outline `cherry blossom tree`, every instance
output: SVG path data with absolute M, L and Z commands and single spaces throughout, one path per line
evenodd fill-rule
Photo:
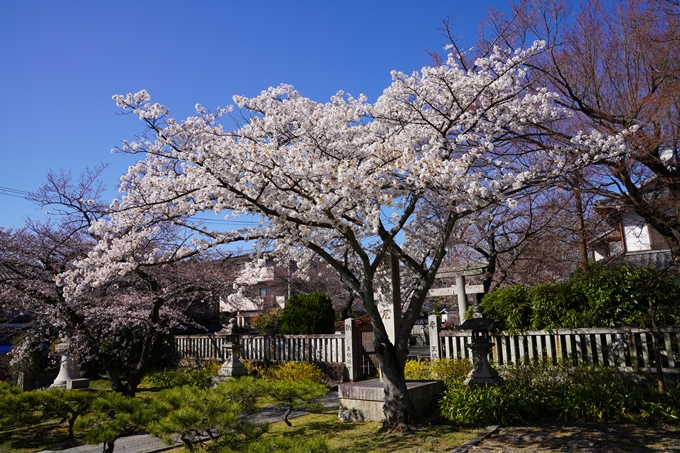
M 302 269 L 316 257 L 325 260 L 361 296 L 371 321 L 385 389 L 385 429 L 413 420 L 415 411 L 407 392 L 403 369 L 411 330 L 446 252 L 446 245 L 458 220 L 498 203 L 511 205 L 524 188 L 543 183 L 596 160 L 626 152 L 623 135 L 579 134 L 566 146 L 546 147 L 542 138 L 551 123 L 565 118 L 564 110 L 555 105 L 556 95 L 545 89 L 529 89 L 523 62 L 543 49 L 540 41 L 525 50 L 498 50 L 464 68 L 455 52 L 450 54 L 445 64 L 408 75 L 394 71 L 392 83 L 375 103 L 340 92 L 325 104 L 303 97 L 288 84 L 269 89 L 254 98 L 234 97 L 243 119 L 238 129 L 229 131 L 222 123 L 230 108 L 210 112 L 197 105 L 197 115 L 180 121 L 170 118 L 168 108 L 151 101 L 146 91 L 113 97 L 122 110 L 139 116 L 147 130 L 138 140 L 123 143 L 119 151 L 146 155 L 121 178 L 121 198 L 112 204 L 110 217 L 93 225 L 92 230 L 100 239 L 94 250 L 73 270 L 61 276 L 72 297 L 151 264 L 192 255 L 235 241 L 254 240 L 256 252 L 294 259 Z M 376 271 L 389 254 L 394 256 L 415 276 L 402 298 L 402 317 L 395 339 L 389 338 L 373 295 L 377 288 Z M 140 243 L 169 223 L 193 232 L 192 240 L 170 251 L 156 250 L 140 251 Z M 229 219 L 243 214 L 259 218 L 257 226 L 228 231 L 210 229 L 194 216 L 210 211 Z
M 133 395 L 165 337 L 173 328 L 193 323 L 185 314 L 193 304 L 203 304 L 228 293 L 233 283 L 234 271 L 231 262 L 213 254 L 182 260 L 164 260 L 161 264 L 138 267 L 132 272 L 81 293 L 76 297 L 70 297 L 58 282 L 59 275 L 73 268 L 74 263 L 85 258 L 98 239 L 89 229 L 93 222 L 105 218 L 108 213 L 107 205 L 100 200 L 104 190 L 99 177 L 104 166 L 86 170 L 78 179 L 66 171 L 50 172 L 47 177 L 48 183 L 30 196 L 34 201 L 49 208 L 52 219 L 46 222 L 28 221 L 21 230 L 0 230 L 0 304 L 5 310 L 30 314 L 33 318 L 32 337 L 35 343 L 50 342 L 59 337 L 68 337 L 72 353 L 82 362 L 94 362 L 104 368 L 114 390 Z M 138 252 L 152 249 L 171 254 L 173 244 L 181 244 L 182 236 L 169 224 L 138 244 Z M 29 351 L 32 342 L 27 342 L 12 352 L 17 361 Z

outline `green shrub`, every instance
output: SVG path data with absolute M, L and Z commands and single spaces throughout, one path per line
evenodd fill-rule
M 333 308 L 331 299 L 326 295 L 320 292 L 310 294 L 303 294 L 292 296 L 288 301 L 283 311 L 281 322 L 281 332 L 284 334 L 298 334 L 302 335 L 311 334 L 325 334 L 334 332 L 335 312 Z
M 510 333 L 530 330 L 585 327 L 651 326 L 650 302 L 654 308 L 654 321 L 660 325 L 676 325 L 680 316 L 680 305 L 676 303 L 680 296 L 680 288 L 671 273 L 631 266 L 607 267 L 597 264 L 584 269 L 576 269 L 567 282 L 537 285 L 527 290 L 524 286 L 518 285 L 493 291 L 485 296 L 482 303 L 487 317 L 497 322 L 505 324 L 505 329 Z
M 0 428 L 9 429 L 32 425 L 55 419 L 61 423 L 68 422 L 68 437 L 73 440 L 74 434 L 74 425 L 78 418 L 88 411 L 93 401 L 100 396 L 101 392 L 85 392 L 77 390 L 63 389 L 56 388 L 47 390 L 23 391 L 16 387 L 4 385 L 0 387 Z
M 441 380 L 447 383 L 455 381 L 463 381 L 472 368 L 472 365 L 469 360 L 465 359 L 446 358 L 433 360 L 423 360 L 419 357 L 413 360 L 407 360 L 405 366 L 405 378 L 417 380 Z
M 315 363 L 301 362 L 285 362 L 275 367 L 269 368 L 264 377 L 271 379 L 292 382 L 301 381 L 305 380 L 320 383 L 322 383 L 324 375 L 321 369 Z
M 680 387 L 672 389 L 662 395 L 652 387 L 636 385 L 624 375 L 603 367 L 570 367 L 565 364 L 553 365 L 532 361 L 503 370 L 504 381 L 500 385 L 467 387 L 460 380 L 449 382 L 444 395 L 439 404 L 440 414 L 455 423 L 471 426 L 483 426 L 491 424 L 524 425 L 547 419 L 556 418 L 576 422 L 598 421 L 602 422 L 627 421 L 642 421 L 658 424 L 677 420 L 680 415 Z
M 534 330 L 548 330 L 558 328 L 572 328 L 583 327 L 583 315 L 587 302 L 581 293 L 575 289 L 571 283 L 560 283 L 556 284 L 540 284 L 528 289 L 527 296 L 531 305 L 531 311 L 530 328 Z
M 257 438 L 267 430 L 267 425 L 256 425 L 241 416 L 244 411 L 254 406 L 254 400 L 259 394 L 260 384 L 253 379 L 246 379 L 242 382 L 238 380 L 229 380 L 222 383 L 214 389 L 200 389 L 189 386 L 167 389 L 159 393 L 150 406 L 157 420 L 147 426 L 151 434 L 162 438 L 170 445 L 178 436 L 191 452 L 199 445 L 205 450 L 220 451 L 227 447 L 234 448 L 238 451 L 245 445 Z M 250 396 L 248 401 L 239 401 L 238 396 L 239 391 Z
M 218 362 L 210 361 L 199 368 L 191 369 L 176 369 L 156 371 L 148 374 L 142 379 L 143 383 L 152 385 L 163 388 L 176 387 L 187 385 L 203 388 L 211 387 L 213 377 L 216 376 L 221 366 Z
M 99 396 L 92 404 L 88 413 L 76 420 L 75 429 L 84 432 L 87 441 L 94 444 L 103 443 L 103 453 L 113 453 L 116 439 L 125 436 L 135 434 L 151 424 L 155 417 L 149 407 L 148 400 L 142 398 L 125 396 L 114 392 L 108 392 Z
M 504 382 L 498 385 L 488 386 L 475 386 L 469 387 L 459 381 L 449 386 L 439 404 L 439 409 L 442 416 L 455 423 L 464 426 L 484 426 L 492 424 L 501 424 L 510 426 L 530 424 L 541 417 L 546 416 L 545 409 L 544 396 L 539 394 L 532 389 L 512 382 Z
M 680 313 L 680 306 L 676 303 L 680 296 L 680 286 L 675 281 L 673 275 L 667 272 L 660 272 L 651 268 L 640 268 L 629 265 L 614 267 L 606 267 L 599 265 L 594 265 L 585 270 L 577 269 L 571 277 L 571 283 L 575 289 L 584 295 L 588 302 L 586 321 L 585 327 L 617 327 L 623 325 L 648 325 L 651 320 L 649 306 L 650 299 L 655 307 L 656 322 L 660 324 L 677 324 Z
M 495 290 L 485 295 L 481 303 L 486 317 L 496 322 L 504 324 L 504 329 L 511 333 L 525 331 L 530 329 L 531 311 L 531 305 L 528 296 L 526 287 L 519 284 L 507 288 Z
M 237 379 L 229 379 L 217 385 L 213 391 L 222 399 L 240 405 L 241 411 L 254 412 L 259 408 L 257 406 L 258 398 L 264 394 L 264 387 L 261 381 L 249 376 L 243 376 Z

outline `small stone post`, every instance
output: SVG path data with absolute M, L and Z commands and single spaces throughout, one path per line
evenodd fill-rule
M 354 319 L 349 318 L 345 320 L 345 365 L 347 374 L 346 377 L 350 382 L 355 382 L 359 380 L 360 366 L 360 337 L 356 327 L 356 324 Z
M 439 335 L 441 327 L 439 317 L 435 314 L 431 314 L 428 318 L 428 326 L 430 346 L 430 360 L 441 359 L 441 346 L 440 339 Z

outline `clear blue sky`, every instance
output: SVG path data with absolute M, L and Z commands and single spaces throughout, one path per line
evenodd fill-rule
M 475 2 L 457 0 L 269 1 L 191 1 L 65 1 L 0 0 L 0 227 L 19 228 L 27 216 L 42 218 L 44 211 L 19 196 L 42 185 L 49 169 L 69 169 L 76 174 L 103 161 L 111 164 L 104 178 L 113 199 L 118 178 L 132 161 L 132 157 L 110 153 L 111 148 L 143 131 L 142 123 L 132 116 L 121 116 L 110 96 L 147 89 L 154 100 L 170 107 L 172 117 L 183 118 L 194 113 L 194 104 L 199 103 L 210 109 L 231 104 L 233 94 L 252 96 L 271 86 L 286 83 L 294 85 L 302 95 L 323 103 L 339 89 L 354 95 L 364 93 L 373 102 L 390 82 L 391 69 L 410 73 L 431 62 L 424 49 L 440 52 L 445 42 L 437 29 L 445 16 L 452 16 L 456 34 L 473 46 L 477 26 L 489 7 L 507 10 L 507 0 Z

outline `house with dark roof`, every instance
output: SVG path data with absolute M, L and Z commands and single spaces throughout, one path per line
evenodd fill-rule
M 657 269 L 669 269 L 673 264 L 672 254 L 666 239 L 643 218 L 638 214 L 615 203 L 608 201 L 596 205 L 596 211 L 607 223 L 610 227 L 589 243 L 591 259 L 598 261 L 605 260 L 612 263 L 631 264 L 641 267 L 653 267 Z

